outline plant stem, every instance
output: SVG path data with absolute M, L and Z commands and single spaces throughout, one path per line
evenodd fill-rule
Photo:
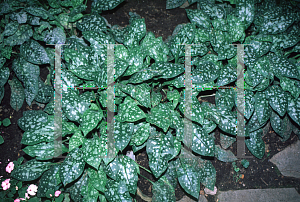
M 201 97 L 206 97 L 215 96 L 216 94 L 215 93 L 210 95 L 198 96 Z
M 154 182 L 153 182 L 144 176 L 140 174 L 138 174 L 147 180 L 151 183 L 154 184 Z
M 151 174 L 152 174 L 152 172 L 144 167 L 140 165 L 138 166 L 142 168 L 145 170 Z

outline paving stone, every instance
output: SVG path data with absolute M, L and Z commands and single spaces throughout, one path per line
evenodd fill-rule
M 192 199 L 187 196 L 185 196 L 180 200 L 176 202 L 197 202 L 197 201 Z M 204 195 L 200 195 L 198 202 L 208 202 L 205 196 Z
M 224 192 L 220 191 L 217 196 L 218 200 L 218 202 L 249 202 L 299 202 L 300 200 L 300 196 L 296 190 L 295 188 L 277 188 L 275 189 L 250 189 L 244 190 L 226 191 Z
M 273 156 L 269 161 L 276 165 L 279 170 L 282 174 L 282 175 L 290 177 L 300 178 L 300 142 L 299 140 L 294 144 L 289 146 L 282 151 Z

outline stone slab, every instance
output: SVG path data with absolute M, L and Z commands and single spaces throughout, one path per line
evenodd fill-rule
M 282 175 L 290 177 L 300 178 L 300 142 L 299 140 L 294 144 L 289 146 L 275 155 L 269 161 L 276 165 L 279 170 L 282 174 Z
M 296 190 L 295 188 L 276 188 L 274 189 L 249 189 L 245 190 L 225 191 L 226 192 L 221 191 L 217 194 L 218 202 L 271 202 L 300 202 L 300 196 Z
M 176 202 L 197 202 L 197 201 L 192 199 L 187 196 L 185 196 L 180 200 Z M 200 195 L 198 201 L 199 202 L 208 202 L 208 201 L 204 195 Z

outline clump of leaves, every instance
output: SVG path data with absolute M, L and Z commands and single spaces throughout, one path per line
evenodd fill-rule
M 145 20 L 135 13 L 130 13 L 129 25 L 125 27 L 115 25 L 110 27 L 100 13 L 105 10 L 112 9 L 122 1 L 95 0 L 92 5 L 92 13 L 88 15 L 79 15 L 85 9 L 81 1 L 64 1 L 60 4 L 49 0 L 50 9 L 30 7 L 20 10 L 8 3 L 3 3 L 2 15 L 9 12 L 13 13 L 12 17 L 6 17 L 11 24 L 4 31 L 5 46 L 21 45 L 20 52 L 21 57 L 14 60 L 12 68 L 18 78 L 10 81 L 12 92 L 18 92 L 24 84 L 24 99 L 30 104 L 33 100 L 47 104 L 44 110 L 25 111 L 17 123 L 24 132 L 21 143 L 25 145 L 24 152 L 34 158 L 12 171 L 12 177 L 21 181 L 30 181 L 40 179 L 38 197 L 44 198 L 52 190 L 63 189 L 65 193 L 69 193 L 73 201 L 131 201 L 136 194 L 138 178 L 140 174 L 139 166 L 135 161 L 123 154 L 132 149 L 135 154 L 145 147 L 149 160 L 150 173 L 158 180 L 153 185 L 153 201 L 176 201 L 174 188 L 178 182 L 185 191 L 195 198 L 199 197 L 200 183 L 212 191 L 216 181 L 216 171 L 208 157 L 214 157 L 223 162 L 232 162 L 237 173 L 240 169 L 235 165 L 236 158 L 232 152 L 226 149 L 237 139 L 237 113 L 241 110 L 235 89 L 237 84 L 237 50 L 232 43 L 253 44 L 244 48 L 245 76 L 245 113 L 246 125 L 245 134 L 247 147 L 256 158 L 263 159 L 265 147 L 262 137 L 264 127 L 270 122 L 273 129 L 284 140 L 288 139 L 291 131 L 297 131 L 300 125 L 300 100 L 298 91 L 300 83 L 300 68 L 297 57 L 292 56 L 299 52 L 300 31 L 299 26 L 299 9 L 286 0 L 281 6 L 269 1 L 188 1 L 197 4 L 199 9 L 185 11 L 191 23 L 178 25 L 171 36 L 165 41 L 151 33 L 147 32 Z M 62 48 L 62 101 L 61 133 L 62 141 L 58 143 L 61 153 L 67 157 L 62 161 L 57 162 L 53 159 L 58 156 L 56 139 L 59 135 L 54 125 L 56 119 L 53 98 L 54 68 L 53 49 L 46 48 L 37 40 L 49 43 L 69 43 Z M 190 49 L 192 89 L 190 103 L 186 103 L 185 76 L 185 63 L 188 52 L 182 44 L 195 44 Z M 50 64 L 50 73 L 45 83 L 39 77 L 39 68 L 40 64 Z M 216 104 L 198 101 L 200 95 L 214 91 Z M 23 13 L 34 19 L 38 18 L 41 22 L 33 31 L 31 25 L 24 24 Z M 18 109 L 22 104 L 22 93 L 12 97 L 12 105 Z M 183 148 L 188 142 L 185 138 L 185 129 L 191 130 L 190 151 Z M 173 0 L 167 2 L 167 8 L 174 8 L 183 5 L 183 1 Z M 217 127 L 221 132 L 221 146 L 215 144 L 214 132 Z M 78 36 L 70 36 L 64 32 L 70 29 L 76 29 Z M 191 106 L 190 119 L 185 119 L 187 104 Z M 3 76 L 1 82 L 2 90 L 8 76 Z M 266 11 L 272 18 L 263 18 Z M 2 64 L 0 70 L 9 74 Z M 88 86 L 98 88 L 89 91 Z M 77 88 L 86 88 L 83 92 Z M 112 120 L 112 112 L 116 116 Z M 113 132 L 114 140 L 110 139 Z

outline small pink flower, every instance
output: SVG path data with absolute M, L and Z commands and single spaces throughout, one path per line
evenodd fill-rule
M 6 179 L 6 180 L 2 182 L 1 187 L 2 185 L 3 190 L 6 190 L 10 188 L 10 182 L 9 184 L 10 179 Z
M 61 191 L 57 190 L 55 193 L 55 197 L 58 197 L 61 193 Z
M 27 191 L 29 195 L 30 194 L 32 196 L 34 196 L 36 194 L 37 190 L 38 187 L 36 185 L 32 184 L 28 187 Z
M 30 198 L 28 195 L 28 193 L 25 193 L 25 198 L 20 198 L 20 200 L 25 200 Z
M 6 172 L 11 173 L 11 172 L 14 168 L 14 164 L 15 163 L 11 162 L 7 165 L 6 170 Z
M 15 199 L 14 202 L 20 202 L 20 199 Z

